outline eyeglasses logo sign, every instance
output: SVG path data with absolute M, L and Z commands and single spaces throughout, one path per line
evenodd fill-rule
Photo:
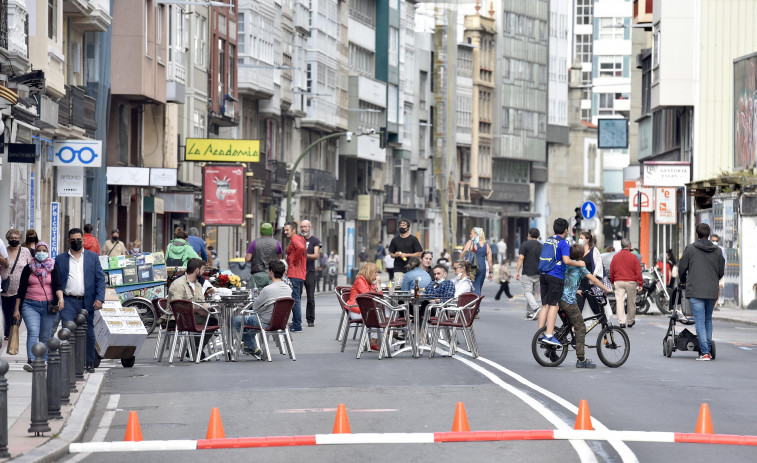
M 102 142 L 98 140 L 62 140 L 53 142 L 53 148 L 54 156 L 53 165 L 58 166 L 100 167 L 102 163 Z

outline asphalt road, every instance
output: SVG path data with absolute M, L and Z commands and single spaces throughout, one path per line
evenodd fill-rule
M 523 320 L 524 298 L 494 302 L 495 284 L 485 284 L 481 319 L 474 323 L 482 357 L 474 360 L 462 353 L 452 358 L 443 357 L 412 359 L 408 354 L 378 361 L 372 352 L 355 360 L 357 342 L 350 340 L 343 354 L 334 338 L 339 312 L 333 295 L 318 296 L 316 326 L 294 335 L 296 363 L 277 353 L 272 363 L 256 361 L 158 364 L 152 359 L 154 336 L 145 344 L 135 366 L 129 370 L 104 361 L 109 368 L 99 403 L 83 441 L 123 441 L 129 410 L 137 410 L 145 440 L 204 439 L 211 407 L 219 407 L 227 437 L 243 437 L 331 433 L 337 404 L 346 403 L 352 432 L 435 432 L 451 430 L 456 402 L 464 402 L 471 430 L 572 429 L 580 399 L 587 399 L 596 426 L 616 430 L 694 432 L 701 403 L 709 403 L 715 433 L 757 435 L 757 327 L 716 321 L 717 361 L 695 362 L 695 352 L 675 352 L 671 358 L 662 356 L 662 341 L 669 321 L 653 308 L 629 332 L 632 348 L 629 360 L 618 369 L 603 366 L 592 349 L 586 355 L 599 365 L 596 370 L 576 370 L 574 351 L 559 368 L 541 368 L 531 356 L 530 342 L 537 323 Z M 268 461 L 342 461 L 360 458 L 366 461 L 576 461 L 686 461 L 755 461 L 754 448 L 718 445 L 583 441 L 515 441 L 511 442 L 334 446 L 74 455 L 64 461 L 105 462 L 196 461 L 262 458 Z M 514 281 L 514 292 L 521 290 Z

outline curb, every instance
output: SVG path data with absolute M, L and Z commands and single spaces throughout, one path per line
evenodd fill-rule
M 744 324 L 752 326 L 757 326 L 757 320 L 755 320 L 740 318 L 738 316 L 722 315 L 718 315 L 717 312 L 713 312 L 713 320 L 726 321 L 736 323 Z
M 69 444 L 81 440 L 98 400 L 104 379 L 104 373 L 91 373 L 88 378 L 80 395 L 60 433 L 42 445 L 18 457 L 11 459 L 11 461 L 22 463 L 49 463 L 60 459 L 69 454 Z

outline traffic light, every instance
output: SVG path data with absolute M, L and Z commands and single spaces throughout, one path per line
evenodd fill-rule
M 578 230 L 581 228 L 581 222 L 583 218 L 580 207 L 576 207 L 574 211 L 575 211 L 575 224 L 572 230 L 572 234 L 574 238 L 574 240 L 578 240 L 577 239 Z

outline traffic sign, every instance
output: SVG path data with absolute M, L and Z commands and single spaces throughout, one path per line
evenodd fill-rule
M 593 219 L 596 215 L 597 206 L 591 201 L 587 201 L 582 204 L 581 208 L 581 212 L 585 220 L 586 219 Z
M 581 229 L 584 230 L 595 230 L 597 226 L 597 220 L 595 219 L 586 219 L 581 221 Z

